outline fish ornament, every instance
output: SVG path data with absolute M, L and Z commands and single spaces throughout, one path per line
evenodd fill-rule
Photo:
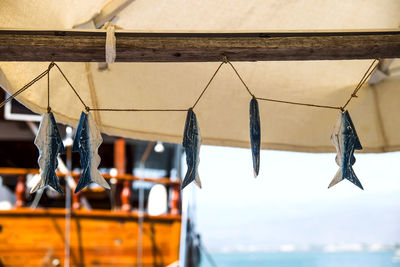
M 254 177 L 256 178 L 257 177 L 259 173 L 260 159 L 260 143 L 261 137 L 260 122 L 259 109 L 257 100 L 254 96 L 250 102 L 250 134 L 251 146 L 253 165 Z
M 57 126 L 53 113 L 46 113 L 42 115 L 41 122 L 38 131 L 37 135 L 34 141 L 35 144 L 39 150 L 39 154 L 38 163 L 40 170 L 40 179 L 36 185 L 32 188 L 30 192 L 31 194 L 42 188 L 45 188 L 49 186 L 58 192 L 64 194 L 58 179 L 56 175 L 56 170 L 58 166 L 58 161 L 57 157 L 59 153 L 65 153 L 65 149 L 59 132 Z
M 193 181 L 201 188 L 201 183 L 198 172 L 200 146 L 202 141 L 200 131 L 195 113 L 191 107 L 188 111 L 185 124 L 183 138 L 183 146 L 185 150 L 186 155 L 187 171 L 184 179 L 181 185 L 181 190 Z
M 78 125 L 72 149 L 73 152 L 79 152 L 80 156 L 80 162 L 82 169 L 82 173 L 79 181 L 75 190 L 75 194 L 81 190 L 92 182 L 94 182 L 100 185 L 105 188 L 110 189 L 110 186 L 97 169 L 100 163 L 101 159 L 98 153 L 98 148 L 103 140 L 91 114 L 89 113 L 82 112 Z
M 344 179 L 348 180 L 363 190 L 363 188 L 352 167 L 356 160 L 354 156 L 354 150 L 361 150 L 362 148 L 360 141 L 358 137 L 354 126 L 349 114 L 347 110 L 340 113 L 338 119 L 331 137 L 331 141 L 335 147 L 337 151 L 336 162 L 340 168 L 331 182 L 328 187 L 329 188 L 333 186 Z

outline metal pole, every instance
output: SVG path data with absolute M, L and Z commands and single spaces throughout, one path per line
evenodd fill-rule
M 143 219 L 144 211 L 144 193 L 142 181 L 142 177 L 140 177 L 141 179 L 139 183 L 139 195 L 138 216 L 138 251 L 137 249 L 138 262 L 137 266 L 140 267 L 142 266 L 143 243 L 143 225 L 144 217 Z M 141 158 L 139 168 L 144 171 L 145 166 L 145 162 L 146 162 L 155 144 L 153 141 L 148 143 L 146 148 Z
M 140 180 L 139 193 L 138 217 L 138 240 L 137 259 L 137 265 L 138 267 L 142 267 L 142 263 L 143 243 L 143 220 L 144 198 L 144 194 L 142 182 L 144 180 Z M 144 169 L 144 163 L 140 163 L 140 169 Z
M 66 210 L 65 217 L 65 254 L 64 267 L 70 267 L 70 238 L 71 216 L 71 189 L 68 182 L 72 178 L 71 174 L 72 168 L 72 128 L 67 127 L 66 132 L 67 134 L 65 143 L 66 145 L 66 153 L 67 151 L 66 157 L 68 173 L 65 180 L 65 189 L 66 193 L 65 198 L 65 212 Z

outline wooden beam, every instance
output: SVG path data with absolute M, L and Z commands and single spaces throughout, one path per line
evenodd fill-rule
M 220 61 L 224 54 L 232 61 L 321 60 L 392 58 L 400 57 L 400 31 L 383 31 L 361 32 L 291 32 L 269 33 L 143 33 L 117 32 L 117 62 L 209 62 Z M 34 31 L 0 30 L 0 61 L 34 61 L 101 62 L 105 62 L 105 31 Z

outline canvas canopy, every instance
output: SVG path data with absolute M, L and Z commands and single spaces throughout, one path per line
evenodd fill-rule
M 0 2 L 0 28 L 45 29 L 72 29 L 78 27 L 100 27 L 105 22 L 100 19 L 111 5 L 121 5 L 112 22 L 125 30 L 151 32 L 211 32 L 299 31 L 369 29 L 395 29 L 399 27 L 400 1 L 359 0 L 338 2 L 317 0 L 301 1 L 178 1 L 18 1 L 6 0 Z M 219 64 L 215 62 L 205 63 L 111 63 L 105 70 L 96 63 L 57 63 L 87 104 L 93 108 L 128 108 L 185 109 L 193 105 Z M 255 96 L 292 101 L 337 106 L 344 104 L 373 60 L 334 60 L 330 61 L 298 61 L 232 62 Z M 358 98 L 353 99 L 348 108 L 365 152 L 377 152 L 396 151 L 400 149 L 400 82 L 399 61 L 387 61 L 373 76 L 374 82 L 361 88 Z M 249 147 L 249 104 L 251 97 L 228 64 L 224 64 L 195 109 L 204 144 L 243 147 Z M 334 110 L 267 102 L 261 101 L 260 108 L 262 138 L 261 148 L 268 149 L 313 152 L 333 152 L 334 148 L 330 142 L 330 136 L 339 111 Z M 131 138 L 181 143 L 186 113 L 177 111 L 173 112 L 93 112 L 101 131 L 107 134 Z M 50 75 L 51 87 L 51 107 L 58 122 L 76 126 L 83 107 L 68 85 L 57 71 L 52 70 Z M 0 62 L 0 86 L 12 94 L 48 67 L 49 62 Z M 46 113 L 47 101 L 47 80 L 43 79 L 16 98 L 36 113 Z

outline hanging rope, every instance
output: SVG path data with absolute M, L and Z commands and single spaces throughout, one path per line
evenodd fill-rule
M 206 257 L 206 258 L 211 266 L 213 267 L 217 267 L 217 266 L 216 262 L 211 254 L 204 245 L 203 242 L 200 242 L 199 247 L 200 249 Z
M 187 109 L 139 109 L 131 108 L 133 109 L 115 108 L 89 108 L 88 111 L 92 110 L 95 111 L 123 111 L 127 112 L 131 111 L 136 112 L 165 112 L 163 111 L 170 112 L 179 112 L 183 111 L 185 112 L 189 110 Z M 202 97 L 217 74 L 221 68 L 223 64 L 228 63 L 224 61 L 217 67 L 217 68 L 197 99 L 191 108 L 194 109 Z
M 8 102 L 16 97 L 23 92 L 29 88 L 34 84 L 45 76 L 47 75 L 50 70 L 52 66 L 50 67 L 49 65 L 49 68 L 40 74 L 35 78 L 13 94 L 9 97 L 0 103 L 0 108 L 1 108 Z
M 75 94 L 83 105 L 87 111 L 90 109 L 84 102 L 80 96 L 77 92 L 76 90 L 65 75 L 61 69 L 58 65 L 54 63 L 57 68 L 64 78 L 74 92 Z
M 256 97 L 256 99 L 264 101 L 274 102 L 288 104 L 306 106 L 320 108 L 333 109 L 342 110 L 342 107 L 335 106 L 321 105 L 305 103 L 288 101 L 273 99 L 268 98 L 264 98 Z
M 122 109 L 116 108 L 90 108 L 88 107 L 87 111 L 113 111 L 132 112 L 173 112 L 188 111 L 188 109 L 126 109 L 120 108 Z
M 342 112 L 354 97 L 355 99 L 359 90 L 372 74 L 378 66 L 379 64 L 379 60 L 377 59 L 375 59 L 371 64 L 368 69 L 365 73 L 355 89 L 347 101 L 342 108 Z M 378 62 L 373 68 L 373 66 L 378 60 Z M 372 71 L 371 69 L 372 67 Z
M 306 106 L 318 108 L 333 109 L 344 111 L 353 98 L 356 98 L 358 92 L 379 65 L 379 60 L 375 58 L 350 96 L 343 106 L 334 106 L 300 102 L 291 101 L 269 98 L 258 97 L 253 94 L 237 70 L 227 57 L 223 55 L 222 61 L 217 68 L 191 108 L 194 109 L 199 102 L 221 68 L 223 64 L 229 64 L 251 97 L 255 98 L 262 101 L 266 101 L 280 103 L 295 105 Z M 128 112 L 185 112 L 189 110 L 188 108 L 174 109 L 149 109 L 127 108 L 90 108 L 83 100 L 61 69 L 55 62 L 51 62 L 47 70 L 42 73 L 15 93 L 2 102 L 0 104 L 0 108 L 4 106 L 9 101 L 17 96 L 42 78 L 47 75 L 48 79 L 47 100 L 47 111 L 51 112 L 50 103 L 50 82 L 49 73 L 52 67 L 55 66 L 69 85 L 84 107 L 87 112 L 91 111 L 105 111 Z
M 227 62 L 232 68 L 242 83 L 245 87 L 247 91 L 250 95 L 252 98 L 256 98 L 252 92 L 251 92 L 249 88 L 240 75 L 236 69 L 230 61 L 227 61 Z
M 333 109 L 344 111 L 345 109 L 352 99 L 357 97 L 357 94 L 360 89 L 372 74 L 378 66 L 379 65 L 379 60 L 375 59 L 371 64 L 354 90 L 347 101 L 343 106 L 338 106 L 322 105 L 309 103 L 289 101 L 269 98 L 256 97 L 251 91 L 238 72 L 231 62 L 227 61 L 232 68 L 233 69 L 240 80 L 245 87 L 250 96 L 255 98 L 259 100 L 273 102 L 295 105 L 314 107 L 318 108 Z M 378 62 L 377 64 L 374 63 Z
M 200 95 L 195 102 L 192 107 L 193 110 L 205 92 L 208 88 L 211 83 L 216 75 L 219 71 L 223 64 L 225 64 L 225 62 L 222 62 L 218 67 L 207 84 Z
M 47 113 L 50 113 L 51 112 L 50 103 L 50 75 L 49 77 L 50 73 L 50 69 L 54 66 L 54 62 L 51 62 L 49 65 L 47 73 Z

